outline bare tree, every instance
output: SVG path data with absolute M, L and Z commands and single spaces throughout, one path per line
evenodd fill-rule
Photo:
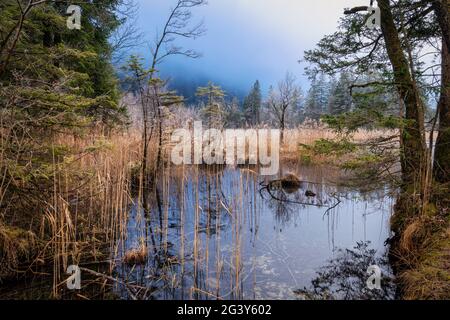
M 190 58 L 197 58 L 201 56 L 198 52 L 175 45 L 175 41 L 179 38 L 195 39 L 201 36 L 206 32 L 203 21 L 192 25 L 192 8 L 201 6 L 207 4 L 206 0 L 177 0 L 176 6 L 172 9 L 161 33 L 157 33 L 154 45 L 151 50 L 152 56 L 152 71 L 155 72 L 158 65 L 164 61 L 167 57 L 175 55 L 181 55 Z
M 110 39 L 112 55 L 112 61 L 116 64 L 120 63 L 131 49 L 141 46 L 143 43 L 142 39 L 144 34 L 137 28 L 137 19 L 139 7 L 135 0 L 121 0 L 116 12 L 122 24 L 117 28 L 111 36 Z
M 284 142 L 284 131 L 286 127 L 287 118 L 289 111 L 295 109 L 300 102 L 301 98 L 300 89 L 296 83 L 296 79 L 294 75 L 288 72 L 283 80 L 279 82 L 277 90 L 271 88 L 268 99 L 267 103 L 269 110 L 276 120 L 281 131 L 281 141 Z
M 158 146 L 158 151 L 156 168 L 158 168 L 161 162 L 162 146 L 163 137 L 162 126 L 163 118 L 161 112 L 162 105 L 159 93 L 159 81 L 155 81 L 157 72 L 156 68 L 168 57 L 177 55 L 195 59 L 201 56 L 199 53 L 193 50 L 184 48 L 175 44 L 176 40 L 180 38 L 191 39 L 195 39 L 201 36 L 206 32 L 203 21 L 197 23 L 193 23 L 192 8 L 199 7 L 207 4 L 207 0 L 177 0 L 176 5 L 171 10 L 162 31 L 156 35 L 153 47 L 151 48 L 152 60 L 150 75 L 150 84 L 153 89 L 153 105 L 156 112 L 159 139 Z M 144 159 L 148 159 L 148 149 L 144 151 Z

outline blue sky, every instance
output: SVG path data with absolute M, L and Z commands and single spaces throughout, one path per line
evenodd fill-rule
M 207 30 L 206 34 L 199 39 L 179 42 L 187 48 L 194 49 L 202 53 L 203 57 L 197 60 L 175 57 L 166 61 L 160 68 L 163 75 L 188 81 L 199 78 L 212 80 L 225 86 L 248 90 L 257 78 L 265 90 L 272 84 L 276 84 L 288 71 L 295 74 L 303 88 L 307 90 L 308 82 L 304 74 L 304 64 L 299 64 L 298 60 L 302 59 L 304 50 L 313 48 L 323 35 L 334 32 L 344 8 L 356 5 L 369 5 L 369 0 L 216 0 L 209 0 L 207 6 L 194 9 L 194 20 L 199 21 L 203 19 Z M 154 39 L 156 31 L 161 28 L 176 0 L 137 0 L 140 7 L 138 21 L 147 43 Z M 149 53 L 148 44 L 138 50 L 144 56 Z

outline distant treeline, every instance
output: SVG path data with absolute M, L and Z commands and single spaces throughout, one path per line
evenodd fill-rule
M 372 112 L 381 117 L 400 117 L 399 100 L 398 96 L 393 88 L 379 85 L 383 79 L 382 75 L 374 72 L 357 76 L 351 73 L 344 71 L 331 77 L 322 73 L 312 76 L 309 90 L 305 92 L 297 82 L 295 76 L 289 72 L 276 86 L 270 86 L 269 91 L 266 95 L 262 92 L 260 81 L 256 81 L 246 95 L 234 94 L 226 89 L 211 82 L 204 87 L 195 85 L 201 81 L 189 83 L 183 82 L 180 88 L 180 83 L 174 78 L 175 85 L 168 84 L 169 88 L 176 90 L 178 94 L 185 97 L 184 104 L 188 107 L 200 111 L 215 104 L 218 109 L 215 113 L 217 118 L 214 122 L 220 122 L 232 127 L 253 126 L 265 124 L 283 128 L 296 126 L 307 121 L 319 122 L 345 115 L 350 116 L 360 113 Z M 206 90 L 210 88 L 210 94 L 199 95 L 198 90 Z M 430 106 L 426 105 L 428 118 L 432 116 Z M 423 95 L 424 101 L 429 101 L 424 91 Z M 213 99 L 204 99 L 205 95 L 210 97 L 212 93 Z

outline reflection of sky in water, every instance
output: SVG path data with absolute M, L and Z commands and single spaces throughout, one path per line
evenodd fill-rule
M 166 199 L 161 195 L 161 221 L 157 205 L 153 204 L 151 223 L 154 239 L 148 236 L 147 243 L 150 252 L 155 252 L 155 242 L 158 259 L 152 254 L 145 268 L 119 268 L 117 272 L 130 281 L 157 288 L 152 298 L 161 299 L 214 299 L 216 294 L 225 299 L 286 299 L 295 298 L 293 290 L 308 286 L 319 268 L 335 256 L 337 248 L 352 249 L 359 241 L 371 241 L 373 247 L 381 254 L 385 252 L 384 241 L 389 237 L 389 221 L 392 202 L 389 198 L 375 194 L 363 197 L 356 191 L 344 194 L 342 190 L 315 184 L 304 184 L 298 192 L 284 196 L 293 201 L 317 203 L 332 206 L 337 201 L 330 195 L 337 192 L 342 203 L 325 215 L 327 208 L 284 203 L 272 199 L 263 192 L 264 200 L 259 193 L 261 179 L 257 180 L 246 171 L 226 170 L 207 177 L 200 172 L 197 194 L 196 182 L 189 179 L 185 182 L 183 218 L 185 222 L 182 229 L 181 216 L 181 184 L 172 179 L 166 188 Z M 128 227 L 128 238 L 124 247 L 128 249 L 138 246 L 141 237 L 145 238 L 145 221 L 134 208 Z M 311 171 L 310 173 L 302 171 L 302 181 L 323 182 L 327 173 Z M 197 259 L 194 259 L 195 219 L 195 205 L 197 196 L 199 201 L 198 216 Z M 167 238 L 169 243 L 167 247 L 171 264 L 162 258 Z M 307 190 L 313 191 L 318 197 L 308 199 L 304 195 Z M 163 203 L 170 203 L 169 207 Z

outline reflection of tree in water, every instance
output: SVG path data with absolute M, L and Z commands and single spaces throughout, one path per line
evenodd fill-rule
M 229 224 L 229 219 L 230 217 L 227 211 L 230 206 L 223 190 L 225 169 L 224 166 L 215 165 L 202 167 L 201 173 L 199 177 L 199 188 L 198 192 L 199 196 L 199 208 L 201 212 L 198 223 L 200 233 L 206 233 L 209 237 L 216 234 L 219 231 L 223 231 Z
M 334 193 L 326 190 L 327 186 L 321 183 L 316 183 L 305 181 L 301 181 L 294 175 L 290 174 L 280 179 L 270 181 L 267 183 L 261 182 L 260 194 L 262 199 L 266 200 L 270 209 L 274 212 L 276 220 L 280 223 L 284 224 L 288 224 L 297 213 L 309 206 L 326 209 L 324 216 L 341 203 L 340 197 Z
M 241 298 L 247 289 L 244 285 L 244 281 L 252 268 L 245 264 L 248 253 L 241 249 L 248 236 L 254 244 L 258 232 L 260 220 L 260 211 L 269 207 L 277 221 L 284 227 L 293 222 L 309 206 L 323 208 L 324 212 L 338 204 L 340 200 L 332 196 L 335 192 L 340 199 L 344 196 L 334 187 L 320 182 L 324 179 L 310 179 L 319 182 L 295 181 L 294 187 L 279 180 L 266 184 L 267 190 L 263 190 L 260 199 L 258 192 L 267 180 L 260 185 L 261 178 L 246 171 L 229 171 L 217 166 L 207 166 L 193 169 L 173 176 L 168 175 L 152 193 L 149 201 L 152 209 L 142 223 L 130 226 L 130 231 L 136 235 L 135 240 L 129 241 L 126 249 L 132 248 L 139 243 L 141 237 L 145 239 L 148 252 L 148 260 L 144 265 L 130 266 L 121 264 L 121 268 L 116 269 L 120 274 L 119 278 L 135 286 L 131 293 L 139 299 L 192 299 Z M 356 288 L 361 287 L 369 277 L 366 273 L 368 266 L 375 263 L 365 263 L 359 268 L 356 262 L 353 268 L 360 269 L 361 281 L 354 279 L 349 284 L 356 289 L 348 290 L 343 284 L 345 271 L 336 260 L 329 271 L 323 270 L 313 284 L 313 288 L 297 292 L 300 297 L 311 299 L 351 299 L 355 297 L 365 299 L 367 294 Z M 120 296 L 129 297 L 128 287 L 124 286 Z M 243 226 L 247 226 L 251 234 L 244 230 Z M 342 253 L 351 256 L 347 251 Z
M 375 249 L 369 249 L 370 242 L 361 242 L 352 250 L 346 249 L 344 250 L 340 249 L 336 258 L 332 260 L 317 273 L 317 277 L 311 281 L 311 287 L 302 289 L 295 292 L 300 298 L 308 300 L 389 300 L 394 298 L 395 294 L 395 287 L 393 278 L 390 275 L 388 262 L 386 257 L 377 257 Z M 367 281 L 371 275 L 367 273 L 368 267 L 376 265 L 382 269 L 381 290 L 370 290 L 367 285 Z
M 291 220 L 293 216 L 295 210 L 295 205 L 289 201 L 289 197 L 283 189 L 278 189 L 271 192 L 276 197 L 270 197 L 268 200 L 268 206 L 275 214 L 276 221 L 281 224 L 284 225 L 288 224 Z

